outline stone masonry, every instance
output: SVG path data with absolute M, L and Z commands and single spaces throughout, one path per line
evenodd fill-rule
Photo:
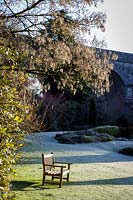
M 130 125 L 133 125 L 133 54 L 129 53 L 120 52 L 112 51 L 112 53 L 115 53 L 118 57 L 117 61 L 113 61 L 114 65 L 114 68 L 110 79 L 111 89 L 110 87 L 110 92 L 105 94 L 105 95 L 97 99 L 96 103 L 97 109 L 97 115 L 99 122 L 107 124 L 122 123 L 126 123 Z

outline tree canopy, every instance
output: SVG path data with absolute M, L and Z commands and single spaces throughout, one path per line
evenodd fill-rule
M 83 89 L 85 85 L 95 91 L 95 93 L 102 94 L 109 89 L 109 76 L 112 69 L 112 65 L 110 62 L 110 55 L 104 53 L 101 58 L 94 48 L 90 48 L 83 44 L 83 33 L 88 34 L 88 39 L 93 27 L 102 29 L 103 31 L 106 17 L 105 13 L 95 12 L 90 8 L 98 5 L 102 0 L 88 0 L 76 1 L 72 0 L 54 1 L 40 0 L 32 1 L 22 0 L 21 2 L 16 0 L 5 0 L 1 2 L 1 6 L 0 17 L 3 28 L 1 28 L 1 33 L 5 38 L 5 32 L 10 31 L 11 35 L 15 35 L 14 46 L 25 55 L 25 59 L 21 61 L 21 68 L 19 63 L 19 69 L 24 70 L 29 73 L 36 75 L 42 81 L 45 91 L 49 90 L 51 86 L 51 80 L 56 84 L 57 88 L 62 90 L 66 88 L 70 89 L 74 94 L 77 89 Z

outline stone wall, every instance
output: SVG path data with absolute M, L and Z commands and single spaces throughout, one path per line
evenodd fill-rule
M 110 92 L 97 99 L 96 103 L 97 105 L 97 113 L 98 119 L 97 119 L 99 123 L 111 124 L 118 123 L 123 123 L 133 125 L 133 54 L 126 53 L 120 52 L 113 52 L 118 55 L 118 59 L 115 61 L 113 61 L 114 65 L 114 67 L 110 82 L 111 85 Z

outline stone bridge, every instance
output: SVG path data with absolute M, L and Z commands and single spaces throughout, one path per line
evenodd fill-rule
M 101 123 L 104 122 L 107 124 L 120 123 L 124 123 L 128 124 L 133 125 L 133 54 L 113 51 L 118 57 L 117 61 L 113 61 L 114 65 L 114 68 L 111 77 L 110 81 L 111 85 L 110 92 L 99 98 L 96 104 L 97 106 L 97 111 L 99 123 L 101 120 Z

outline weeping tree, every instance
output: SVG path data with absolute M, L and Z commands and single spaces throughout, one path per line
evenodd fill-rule
M 51 86 L 50 80 L 56 84 L 58 89 L 68 88 L 74 93 L 76 93 L 77 89 L 84 89 L 84 85 L 88 86 L 98 94 L 103 94 L 104 92 L 109 90 L 109 76 L 112 69 L 112 65 L 109 59 L 110 55 L 103 53 L 102 55 L 96 52 L 94 48 L 90 48 L 86 45 L 83 44 L 84 38 L 84 34 L 88 35 L 88 41 L 90 37 L 92 28 L 96 28 L 104 30 L 106 15 L 100 12 L 94 12 L 93 7 L 98 5 L 103 0 L 84 0 L 80 1 L 68 0 L 54 1 L 40 0 L 32 1 L 22 0 L 21 3 L 17 0 L 3 0 L 1 3 L 0 17 L 1 21 L 5 23 L 9 31 L 19 38 L 15 46 L 18 46 L 25 53 L 26 51 L 26 57 L 23 66 L 23 61 L 22 64 L 21 69 L 42 79 L 44 90 L 49 90 Z M 6 28 L 1 29 L 2 35 L 6 34 Z
M 2 192 L 2 199 L 9 199 L 9 184 L 10 180 L 8 180 L 9 174 L 12 170 L 12 164 L 14 163 L 18 146 L 20 146 L 19 139 L 22 133 L 28 130 L 29 132 L 30 116 L 31 110 L 26 106 L 32 103 L 27 91 L 27 79 L 29 75 L 36 77 L 41 81 L 44 91 L 49 91 L 53 84 L 61 91 L 67 89 L 71 91 L 75 94 L 77 90 L 83 90 L 87 87 L 91 88 L 96 94 L 103 94 L 104 92 L 109 90 L 109 77 L 113 66 L 110 62 L 110 58 L 112 55 L 104 53 L 98 52 L 93 48 L 85 45 L 84 34 L 89 41 L 91 34 L 92 27 L 104 30 L 105 21 L 106 17 L 104 13 L 93 11 L 93 8 L 98 6 L 98 3 L 102 2 L 102 0 L 39 0 L 1 0 L 0 3 L 0 84 L 1 82 L 0 92 L 1 98 L 0 103 L 1 107 L 0 124 L 0 153 L 1 157 L 0 162 L 0 188 Z M 93 40 L 94 44 L 99 44 L 95 36 Z
M 110 58 L 112 55 L 106 52 L 102 52 L 93 48 L 89 48 L 76 38 L 77 27 L 79 28 L 76 21 L 63 10 L 58 11 L 53 13 L 53 16 L 49 17 L 47 21 L 42 24 L 42 28 L 39 36 L 35 37 L 34 43 L 32 49 L 32 56 L 34 63 L 31 64 L 32 68 L 29 70 L 36 74 L 43 86 L 44 93 L 49 91 L 55 94 L 64 92 L 71 91 L 74 95 L 82 91 L 87 94 L 91 91 L 96 94 L 99 95 L 103 94 L 105 91 L 109 91 L 109 77 L 113 66 L 110 62 Z M 66 104 L 67 108 L 64 105 L 64 116 L 61 110 L 61 102 L 58 102 L 58 98 L 55 97 L 52 102 L 46 99 L 47 95 L 44 95 L 45 101 L 44 99 L 43 104 L 44 105 L 40 107 L 42 120 L 47 123 L 49 128 L 53 128 L 55 130 L 59 130 L 60 125 L 64 118 L 64 120 L 67 125 L 65 129 L 69 127 L 70 129 L 70 120 L 67 119 L 67 113 L 66 111 L 69 106 Z M 78 113 L 74 111 L 74 117 L 70 116 L 68 118 L 76 118 Z M 42 107 L 44 111 L 42 115 Z
M 97 52 L 94 48 L 90 48 L 81 43 L 81 41 L 77 41 L 76 34 L 78 28 L 77 20 L 73 20 L 64 10 L 59 10 L 61 11 L 54 12 L 52 17 L 50 17 L 47 21 L 42 24 L 41 35 L 35 37 L 34 46 L 31 51 L 32 51 L 32 56 L 34 63 L 31 64 L 30 70 L 35 73 L 42 76 L 42 81 L 45 91 L 49 90 L 51 86 L 51 82 L 56 85 L 57 88 L 61 90 L 65 89 L 69 89 L 75 94 L 78 89 L 82 90 L 86 86 L 93 89 L 96 93 L 102 94 L 109 89 L 109 76 L 112 69 L 112 64 L 110 63 L 109 56 L 105 53 L 102 55 Z

